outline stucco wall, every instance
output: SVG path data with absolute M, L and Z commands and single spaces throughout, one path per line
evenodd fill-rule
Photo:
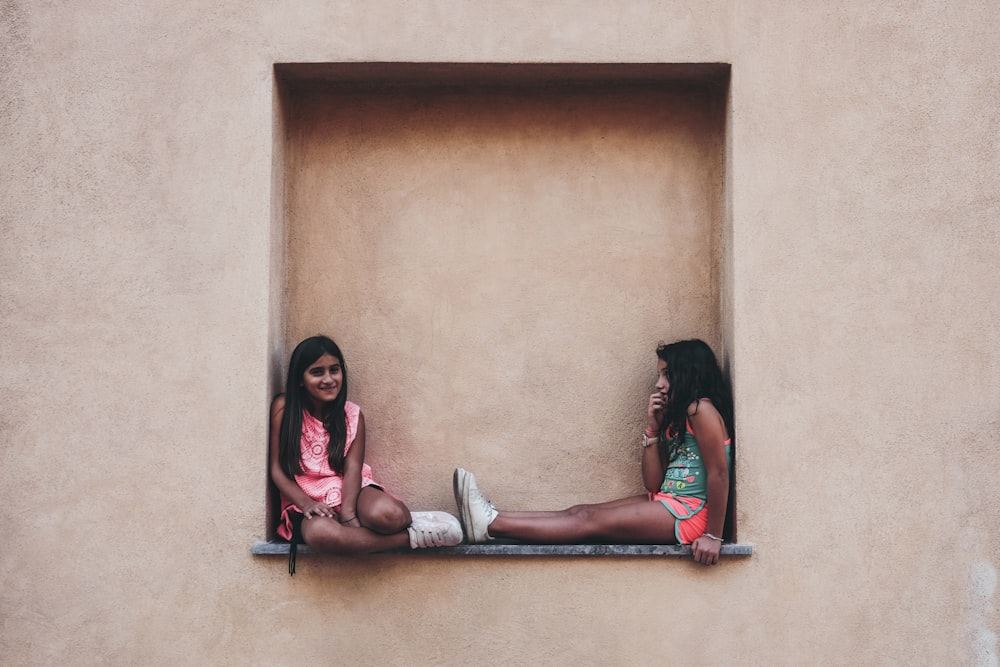
M 998 8 L 988 1 L 889 5 L 773 2 L 331 3 L 0 3 L 0 309 L 3 546 L 0 550 L 0 646 L 7 664 L 291 664 L 298 661 L 368 664 L 655 664 L 666 651 L 681 649 L 694 664 L 997 664 L 997 454 L 992 446 L 1000 401 L 998 235 L 1000 147 Z M 728 354 L 737 396 L 740 540 L 755 545 L 755 556 L 706 570 L 676 560 L 481 560 L 382 556 L 361 560 L 308 558 L 290 579 L 280 559 L 253 558 L 248 546 L 264 536 L 266 407 L 290 339 L 326 324 L 285 270 L 298 256 L 288 242 L 281 193 L 294 187 L 273 137 L 289 129 L 275 97 L 274 62 L 731 62 L 715 292 L 718 308 L 680 314 L 685 334 L 703 321 Z M 545 365 L 528 403 L 495 365 L 471 366 L 473 341 L 401 385 L 416 397 L 393 394 L 399 337 L 384 327 L 357 335 L 356 387 L 382 433 L 438 445 L 432 458 L 384 459 L 415 505 L 445 503 L 449 465 L 482 462 L 529 478 L 482 474 L 502 494 L 556 503 L 569 499 L 570 482 L 544 483 L 571 468 L 581 492 L 627 485 L 631 430 L 594 457 L 612 472 L 582 465 L 562 438 L 579 426 L 547 421 L 546 388 L 561 383 Z M 640 333 L 579 366 L 564 364 L 566 385 L 608 394 L 624 430 L 623 406 L 644 391 L 643 354 L 662 334 L 643 313 Z M 498 401 L 489 417 L 465 430 L 435 397 L 480 395 Z M 556 303 L 551 314 L 577 327 L 584 341 L 611 342 L 608 321 L 579 322 Z M 536 463 L 500 459 L 480 442 L 488 434 L 497 443 L 516 438 L 520 452 L 542 450 Z M 580 341 L 546 333 L 536 359 L 561 361 Z M 614 379 L 594 378 L 594 368 L 623 354 Z M 493 336 L 477 325 L 466 330 L 466 338 Z M 496 194 L 485 187 L 465 207 Z M 675 159 L 655 151 L 658 167 Z
M 364 408 L 371 442 L 367 458 L 401 496 L 426 507 L 453 505 L 449 478 L 456 464 L 492 474 L 484 479 L 509 509 L 557 508 L 594 497 L 609 499 L 642 491 L 636 468 L 635 432 L 655 369 L 657 340 L 698 336 L 719 345 L 719 270 L 724 88 L 691 88 L 691 83 L 617 86 L 525 84 L 523 74 L 504 85 L 384 85 L 347 92 L 324 86 L 286 92 L 288 211 L 285 223 L 288 264 L 286 358 L 297 341 L 316 332 L 329 332 L 346 352 L 351 397 Z M 586 481 L 598 467 L 602 472 L 598 488 Z

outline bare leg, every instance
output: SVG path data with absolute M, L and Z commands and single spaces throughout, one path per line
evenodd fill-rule
M 500 513 L 508 517 L 516 517 L 520 519 L 535 518 L 546 519 L 558 514 L 564 515 L 577 513 L 585 509 L 600 509 L 611 508 L 634 503 L 639 501 L 646 502 L 649 496 L 643 495 L 639 495 L 608 501 L 601 503 L 576 505 L 566 509 L 553 511 L 505 511 Z
M 405 504 L 377 488 L 369 486 L 361 489 L 358 498 L 356 507 L 358 517 L 362 525 L 374 532 L 385 535 L 390 535 L 404 530 L 411 524 L 411 515 Z
M 304 542 L 318 552 L 348 555 L 379 552 L 410 546 L 409 536 L 406 530 L 387 535 L 381 534 L 363 527 L 353 527 L 341 525 L 336 519 L 325 517 L 315 517 L 302 520 L 301 529 Z
M 494 537 L 511 538 L 533 543 L 554 543 L 558 544 L 595 542 L 669 544 L 677 543 L 674 533 L 675 518 L 660 502 L 650 502 L 646 496 L 633 497 L 594 505 L 578 505 L 565 510 L 552 512 L 500 512 L 489 526 L 489 534 Z
M 334 518 L 318 517 L 303 520 L 301 525 L 303 541 L 317 551 L 349 555 L 378 552 L 410 546 L 410 539 L 406 530 L 411 522 L 410 512 L 402 502 L 376 488 L 368 486 L 361 489 L 356 505 L 357 515 L 362 526 L 344 526 Z

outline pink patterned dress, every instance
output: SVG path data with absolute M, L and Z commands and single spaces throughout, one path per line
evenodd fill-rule
M 296 484 L 312 499 L 324 502 L 338 511 L 342 501 L 343 477 L 329 466 L 328 455 L 329 434 L 322 422 L 303 409 L 301 448 L 301 462 L 302 473 L 294 476 Z M 302 511 L 282 494 L 281 499 L 282 510 L 276 534 L 289 541 L 292 537 L 292 523 L 289 513 Z M 360 407 L 347 400 L 345 407 L 347 426 L 345 456 L 354 442 L 357 431 Z M 370 466 L 366 463 L 362 467 L 361 488 L 374 484 Z

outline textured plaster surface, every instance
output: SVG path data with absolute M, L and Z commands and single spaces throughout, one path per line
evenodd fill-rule
M 765 2 L 304 2 L 290 3 L 0 2 L 0 504 L 5 531 L 0 556 L 0 647 L 6 664 L 468 664 L 657 664 L 666 652 L 682 649 L 692 664 L 998 664 L 996 430 L 1000 419 L 1000 273 L 1000 211 L 999 8 L 992 2 L 886 4 Z M 275 198 L 296 186 L 272 138 L 290 129 L 275 108 L 274 62 L 731 62 L 719 268 L 704 299 L 722 300 L 720 320 L 699 296 L 675 313 L 669 291 L 641 293 L 649 312 L 623 315 L 635 331 L 617 331 L 621 294 L 591 283 L 567 254 L 600 258 L 614 285 L 642 262 L 628 238 L 610 235 L 598 216 L 599 192 L 578 188 L 584 238 L 552 268 L 533 260 L 507 280 L 538 279 L 543 289 L 496 293 L 513 324 L 493 330 L 447 275 L 428 285 L 400 273 L 433 249 L 435 261 L 488 263 L 487 245 L 515 256 L 532 248 L 466 233 L 458 224 L 479 207 L 538 243 L 548 231 L 490 209 L 505 185 L 468 172 L 451 206 L 439 188 L 427 208 L 385 195 L 386 164 L 406 183 L 422 176 L 409 164 L 377 163 L 368 201 L 411 212 L 428 236 L 354 237 L 378 279 L 418 296 L 356 312 L 357 394 L 382 437 L 398 437 L 408 456 L 379 462 L 415 507 L 446 504 L 449 466 L 474 464 L 509 504 L 556 504 L 622 490 L 634 483 L 631 450 L 649 346 L 679 328 L 722 340 L 737 392 L 740 540 L 754 544 L 754 555 L 706 571 L 678 559 L 305 558 L 292 579 L 279 559 L 250 556 L 250 544 L 264 537 L 266 408 L 289 341 L 339 314 L 335 298 L 325 314 L 288 261 L 309 254 L 285 239 L 285 225 L 318 226 L 307 215 L 336 209 L 331 193 L 352 183 L 343 174 L 308 207 L 284 208 Z M 447 351 L 425 347 L 415 366 L 391 324 L 406 313 L 422 336 L 435 331 L 422 308 L 437 293 L 454 300 L 436 315 Z M 582 137 L 610 111 L 591 108 L 580 125 L 551 123 L 521 100 L 515 108 L 478 98 L 479 118 L 519 112 L 546 141 L 578 128 Z M 497 121 L 489 151 L 515 153 L 550 188 L 591 167 L 545 171 L 538 141 L 523 152 Z M 616 222 L 653 234 L 652 210 L 622 197 L 621 178 L 607 202 L 622 211 Z M 439 135 L 417 141 L 444 169 L 472 163 L 461 145 Z M 562 290 L 575 281 L 595 294 L 594 318 L 568 311 Z M 662 170 L 676 159 L 623 139 L 619 153 Z M 321 132 L 315 159 L 343 160 L 346 134 Z M 491 343 L 522 340 L 523 356 L 505 362 L 490 357 Z M 530 313 L 543 313 L 572 332 L 530 331 Z M 311 112 L 346 119 L 360 107 L 315 104 Z M 664 203 L 693 173 L 664 174 Z M 550 386 L 585 399 L 579 412 L 544 390 Z M 438 96 L 448 118 L 461 119 L 469 107 Z M 385 108 L 361 119 L 377 130 L 392 120 Z M 636 186 L 649 194 L 650 175 L 637 169 Z M 415 442 L 433 445 L 427 456 L 413 456 Z M 537 192 L 531 210 L 551 211 Z M 662 145 L 680 150 L 681 132 Z
M 657 340 L 698 336 L 717 344 L 719 302 L 713 251 L 721 192 L 722 116 L 710 93 L 633 88 L 426 89 L 349 94 L 289 94 L 288 235 L 288 347 L 313 332 L 330 332 L 345 350 L 351 395 L 365 410 L 369 438 L 368 459 L 392 491 L 437 506 L 453 505 L 450 475 L 456 464 L 495 474 L 483 478 L 511 508 L 560 507 L 582 501 L 581 487 L 608 499 L 641 492 L 633 436 L 649 394 Z M 600 486 L 583 483 L 597 469 L 604 471 Z

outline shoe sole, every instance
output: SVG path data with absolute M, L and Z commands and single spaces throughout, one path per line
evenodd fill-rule
M 462 501 L 460 485 L 461 485 L 460 478 L 461 474 L 465 472 L 463 468 L 456 468 L 453 474 L 453 490 L 456 506 L 459 512 L 459 517 L 461 520 L 462 510 Z
M 471 543 L 475 543 L 474 538 L 471 514 L 468 510 L 467 494 L 468 488 L 468 472 L 461 468 L 455 470 L 453 478 L 453 490 L 461 521 L 466 540 Z

